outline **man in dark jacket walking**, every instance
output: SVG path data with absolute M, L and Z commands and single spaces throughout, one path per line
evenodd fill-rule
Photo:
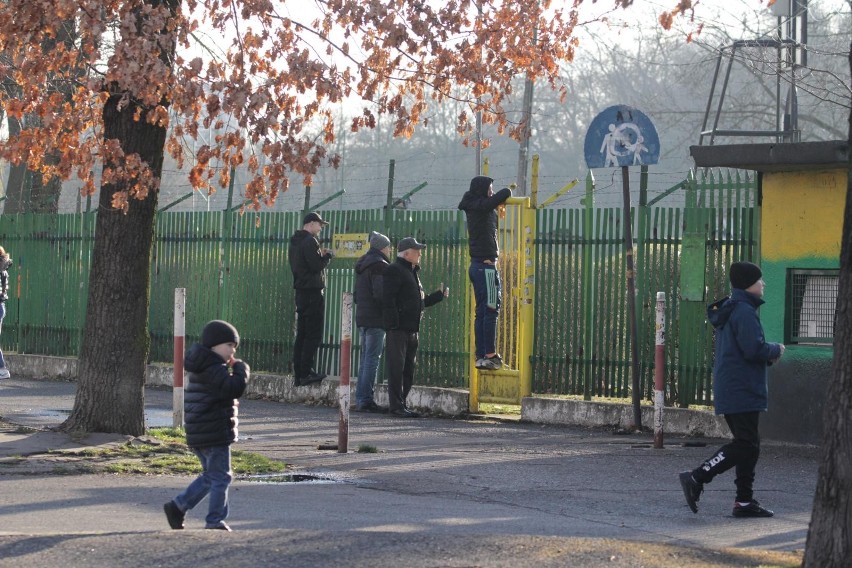
M 407 397 L 413 384 L 416 355 L 419 342 L 419 328 L 424 309 L 442 301 L 448 294 L 447 289 L 436 291 L 426 296 L 424 292 L 418 275 L 422 251 L 427 245 L 419 243 L 412 237 L 405 237 L 399 241 L 397 248 L 398 254 L 397 260 L 385 269 L 383 281 L 383 304 L 384 326 L 387 331 L 387 356 L 386 363 L 388 383 L 389 413 L 397 416 L 415 418 L 420 415 L 407 407 Z
M 361 357 L 356 390 L 356 410 L 364 412 L 386 412 L 387 409 L 377 405 L 374 399 L 374 387 L 378 368 L 384 346 L 385 334 L 382 309 L 383 295 L 383 275 L 389 263 L 390 241 L 385 235 L 373 231 L 369 237 L 370 249 L 356 262 L 355 269 L 356 277 L 354 298 L 356 306 L 355 320 L 360 334 L 361 350 Z
M 294 384 L 300 386 L 322 381 L 327 376 L 314 370 L 316 356 L 321 340 L 324 321 L 324 302 L 325 270 L 334 254 L 331 250 L 320 247 L 317 237 L 327 224 L 317 212 L 311 212 L 304 217 L 302 229 L 296 231 L 290 240 L 289 251 L 289 261 L 292 273 L 297 317 L 296 328 L 296 335 L 293 352 Z
M 768 406 L 767 367 L 784 355 L 784 344 L 767 342 L 756 310 L 761 304 L 765 286 L 760 268 L 751 262 L 734 262 L 730 268 L 731 295 L 708 306 L 708 320 L 715 329 L 715 351 L 713 388 L 715 413 L 723 415 L 733 435 L 733 439 L 697 468 L 680 474 L 680 480 L 687 503 L 693 512 L 697 513 L 697 503 L 706 483 L 731 468 L 736 468 L 736 496 L 732 515 L 736 517 L 771 517 L 774 513 L 760 505 L 753 497 L 753 485 L 760 448 L 760 439 L 758 429 L 760 412 L 766 411 Z
M 507 187 L 493 194 L 493 179 L 485 176 L 476 176 L 471 180 L 470 188 L 463 196 L 458 208 L 466 213 L 469 238 L 469 252 L 471 260 L 469 268 L 469 278 L 474 288 L 475 308 L 474 333 L 475 339 L 475 366 L 480 369 L 500 369 L 503 365 L 502 359 L 496 350 L 496 328 L 501 302 L 501 284 L 497 264 L 499 249 L 497 240 L 498 220 L 496 209 L 511 196 L 511 190 Z

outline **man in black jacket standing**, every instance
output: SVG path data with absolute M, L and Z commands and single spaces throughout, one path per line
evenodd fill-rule
M 355 266 L 356 277 L 354 298 L 356 306 L 355 315 L 356 325 L 360 333 L 361 349 L 361 362 L 359 367 L 356 394 L 356 411 L 377 413 L 386 412 L 387 408 L 377 405 L 374 399 L 374 387 L 386 335 L 384 327 L 382 304 L 383 300 L 383 275 L 389 263 L 390 241 L 385 235 L 373 231 L 369 236 L 370 249 L 357 262 Z
M 469 252 L 471 259 L 469 270 L 469 278 L 474 288 L 475 308 L 474 332 L 475 338 L 475 366 L 479 369 L 501 369 L 503 365 L 502 359 L 496 350 L 496 326 L 501 303 L 501 284 L 498 270 L 496 265 L 499 253 L 497 238 L 498 222 L 497 208 L 511 196 L 511 190 L 507 187 L 493 194 L 493 179 L 485 176 L 476 176 L 471 180 L 470 188 L 463 196 L 458 208 L 466 213 L 469 237 Z
M 322 381 L 327 376 L 314 370 L 315 359 L 321 341 L 324 319 L 324 301 L 325 269 L 333 256 L 333 251 L 320 247 L 317 237 L 327 224 L 317 212 L 311 212 L 304 217 L 302 230 L 297 230 L 291 238 L 289 248 L 289 261 L 293 277 L 297 318 L 296 327 L 296 336 L 293 353 L 294 384 L 300 386 Z
M 385 269 L 383 281 L 383 308 L 385 329 L 387 330 L 386 351 L 386 363 L 388 383 L 389 412 L 395 416 L 415 418 L 420 415 L 407 407 L 406 400 L 413 383 L 416 354 L 419 342 L 419 326 L 425 307 L 429 307 L 443 300 L 447 295 L 447 289 L 439 290 L 425 296 L 418 274 L 421 255 L 426 245 L 419 243 L 412 237 L 405 237 L 399 241 L 397 248 L 398 258 Z

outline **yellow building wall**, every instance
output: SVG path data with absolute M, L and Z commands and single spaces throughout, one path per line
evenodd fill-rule
M 839 170 L 765 173 L 762 180 L 761 251 L 762 260 L 773 262 L 806 259 L 839 259 L 848 172 L 844 169 Z

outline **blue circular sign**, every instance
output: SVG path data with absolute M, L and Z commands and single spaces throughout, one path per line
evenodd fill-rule
M 598 114 L 589 127 L 585 138 L 584 151 L 586 163 L 589 168 L 601 168 L 658 164 L 661 146 L 656 129 L 650 119 L 642 112 L 632 107 L 624 105 L 616 105 L 608 108 Z

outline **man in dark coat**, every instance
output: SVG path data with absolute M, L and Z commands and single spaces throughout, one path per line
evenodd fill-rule
M 504 362 L 496 350 L 496 330 L 501 302 L 501 283 L 497 265 L 499 250 L 497 239 L 498 219 L 496 209 L 511 196 L 511 190 L 507 187 L 493 194 L 493 179 L 485 176 L 476 176 L 471 180 L 470 188 L 463 196 L 458 208 L 466 213 L 469 238 L 469 252 L 471 260 L 469 268 L 469 278 L 474 288 L 475 306 L 474 334 L 475 338 L 475 366 L 480 369 L 489 369 L 494 370 L 502 368 Z
M 397 260 L 385 269 L 383 281 L 383 304 L 384 326 L 387 331 L 386 362 L 388 385 L 389 412 L 395 416 L 415 418 L 420 415 L 407 407 L 407 397 L 413 384 L 416 355 L 419 342 L 419 328 L 424 309 L 442 301 L 447 295 L 447 289 L 436 291 L 426 296 L 422 287 L 419 276 L 421 254 L 426 245 L 419 243 L 412 237 L 407 237 L 400 240 L 397 247 L 398 255 Z
M 304 217 L 302 229 L 296 231 L 289 241 L 289 261 L 292 273 L 297 317 L 296 328 L 296 335 L 293 352 L 294 382 L 296 386 L 302 386 L 321 381 L 327 376 L 314 370 L 314 366 L 317 352 L 321 342 L 324 319 L 324 302 L 325 270 L 333 256 L 333 251 L 320 247 L 317 237 L 327 224 L 317 212 L 311 212 Z
M 369 237 L 370 249 L 356 262 L 355 269 L 356 278 L 354 299 L 356 306 L 355 319 L 360 335 L 361 357 L 356 390 L 356 411 L 377 413 L 386 412 L 386 408 L 379 406 L 374 399 L 374 385 L 384 345 L 385 335 L 382 306 L 383 298 L 383 275 L 389 263 L 390 241 L 385 235 L 374 231 Z
M 714 477 L 734 467 L 736 472 L 736 495 L 733 511 L 733 517 L 771 517 L 774 513 L 760 505 L 753 497 L 753 485 L 760 448 L 760 439 L 758 429 L 760 412 L 766 411 L 768 406 L 767 367 L 784 355 L 784 344 L 767 342 L 756 310 L 762 304 L 765 285 L 760 268 L 749 262 L 734 262 L 730 268 L 731 295 L 708 306 L 707 315 L 715 330 L 715 350 L 713 390 L 716 415 L 723 415 L 733 435 L 733 439 L 697 468 L 680 474 L 680 480 L 687 503 L 693 512 L 697 514 L 697 504 L 705 483 L 710 483 Z

